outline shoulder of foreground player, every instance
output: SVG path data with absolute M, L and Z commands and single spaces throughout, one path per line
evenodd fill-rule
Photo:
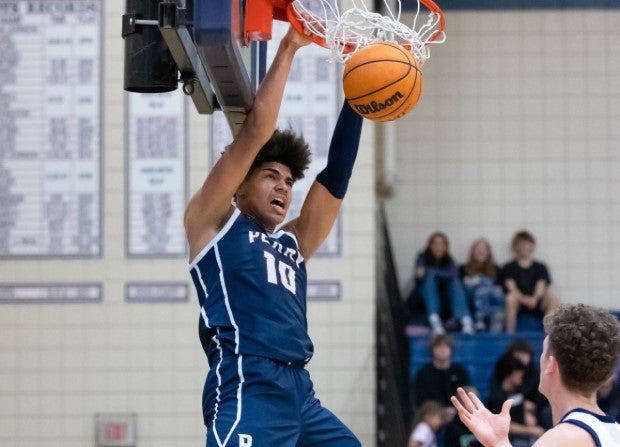
M 596 447 L 594 440 L 590 434 L 585 429 L 571 423 L 561 423 L 546 432 L 535 442 L 534 447 L 554 447 L 558 446 L 567 447 Z

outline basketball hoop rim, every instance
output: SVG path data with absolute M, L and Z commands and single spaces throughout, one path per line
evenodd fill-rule
M 304 22 L 298 18 L 298 15 L 294 7 L 294 0 L 286 0 L 290 2 L 286 8 L 286 17 L 295 30 L 304 36 L 312 42 L 325 48 L 329 48 L 324 38 L 312 33 L 308 34 L 304 26 Z M 432 0 L 419 0 L 429 11 L 438 17 L 437 27 L 426 40 L 426 43 L 434 41 L 441 36 L 445 28 L 445 19 L 444 14 L 440 7 Z M 343 53 L 348 53 L 357 49 L 351 45 L 345 45 L 343 49 Z M 403 44 L 402 46 L 411 51 L 411 45 Z M 316 19 L 320 22 L 320 18 L 315 16 Z

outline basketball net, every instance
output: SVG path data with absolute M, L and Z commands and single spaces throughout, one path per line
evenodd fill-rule
M 421 65 L 430 57 L 429 43 L 443 43 L 446 37 L 444 31 L 445 22 L 441 9 L 431 0 L 418 0 L 417 9 L 411 26 L 401 23 L 401 0 L 393 0 L 394 6 L 390 6 L 387 0 L 383 0 L 385 15 L 369 10 L 363 0 L 351 0 L 351 8 L 341 11 L 338 5 L 338 0 L 293 0 L 287 11 L 288 19 L 299 32 L 310 33 L 310 37 L 314 42 L 331 50 L 333 59 L 344 63 L 360 48 L 374 43 L 385 42 L 397 43 L 407 48 Z M 418 19 L 421 13 L 421 3 L 429 9 L 428 19 L 423 23 L 418 25 Z

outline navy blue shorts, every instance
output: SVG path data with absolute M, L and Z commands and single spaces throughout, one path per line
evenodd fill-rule
M 222 358 L 217 358 L 208 374 L 203 395 L 203 413 L 207 430 L 206 447 L 361 447 L 360 443 L 350 430 L 328 410 L 324 408 L 314 394 L 313 385 L 305 368 L 286 365 L 266 358 L 254 356 L 225 354 Z

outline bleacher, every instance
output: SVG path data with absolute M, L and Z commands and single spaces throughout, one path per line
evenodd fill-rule
M 482 333 L 473 335 L 452 334 L 454 340 L 453 357 L 453 362 L 462 364 L 468 370 L 472 384 L 478 389 L 482 398 L 486 399 L 489 392 L 489 382 L 496 361 L 512 342 L 517 339 L 524 339 L 530 344 L 534 352 L 533 362 L 537 363 L 542 350 L 542 344 L 545 334 L 540 331 L 531 331 L 512 334 L 494 334 Z M 419 368 L 432 360 L 428 345 L 431 335 L 410 335 L 410 379 L 413 380 Z
M 459 363 L 465 367 L 469 373 L 472 385 L 478 389 L 483 400 L 488 396 L 490 379 L 497 359 L 504 353 L 509 345 L 516 339 L 522 339 L 528 342 L 532 348 L 534 353 L 532 361 L 538 364 L 542 349 L 542 345 L 545 335 L 541 321 L 535 318 L 519 317 L 517 324 L 517 332 L 513 334 L 499 334 L 479 333 L 475 335 L 465 335 L 458 333 L 451 334 L 454 340 L 453 354 L 452 359 L 454 363 Z M 412 383 L 419 368 L 423 365 L 431 361 L 431 354 L 428 345 L 431 335 L 427 333 L 422 335 L 419 330 L 428 331 L 426 327 L 416 327 L 408 326 L 410 355 L 409 360 L 409 378 Z M 620 310 L 611 311 L 620 321 Z

